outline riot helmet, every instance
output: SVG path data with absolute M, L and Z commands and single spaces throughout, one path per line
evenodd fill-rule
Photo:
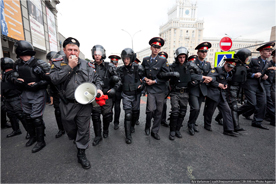
M 186 55 L 186 61 L 188 58 L 189 50 L 188 52 L 187 48 L 183 47 L 178 47 L 180 48 L 177 48 L 174 54 L 175 60 L 178 61 L 177 59 L 179 55 Z
M 51 51 L 46 55 L 46 59 L 49 60 L 50 60 L 55 56 L 57 52 L 53 51 Z
M 52 57 L 52 59 L 63 58 L 61 57 L 66 56 L 63 50 L 59 51 Z
M 128 57 L 130 58 L 130 63 L 134 62 L 136 58 L 136 53 L 134 53 L 134 51 L 130 48 L 124 48 L 126 49 L 122 50 L 121 55 L 121 59 L 122 57 L 123 62 L 125 62 L 124 59 Z
M 92 49 L 91 52 L 92 50 L 92 55 L 93 59 L 95 59 L 94 56 L 94 54 L 100 55 L 103 57 L 100 59 L 104 60 L 106 57 L 106 53 L 104 52 L 106 52 L 103 46 L 99 45 L 95 45 L 95 47 L 94 45 Z
M 6 69 L 13 69 L 13 67 L 14 63 L 15 63 L 13 59 L 6 57 L 2 58 L 1 59 L 1 68 L 4 72 Z
M 17 59 L 18 58 L 21 56 L 34 56 L 36 53 L 36 51 L 35 51 L 33 46 L 28 42 L 23 40 L 21 40 L 16 42 L 15 42 L 14 46 L 14 50 L 17 55 Z
M 250 50 L 246 48 L 241 48 L 243 49 L 238 50 L 236 54 L 234 55 L 234 59 L 235 58 L 239 59 L 242 63 L 250 63 L 251 57 L 252 54 Z

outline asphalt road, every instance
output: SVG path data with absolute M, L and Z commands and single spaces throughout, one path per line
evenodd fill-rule
M 117 131 L 113 129 L 113 122 L 110 126 L 110 132 L 109 137 L 105 139 L 96 147 L 92 146 L 92 140 L 89 148 L 86 152 L 87 156 L 91 163 L 92 167 L 88 170 L 84 170 L 77 161 L 77 149 L 71 140 L 65 135 L 60 138 L 56 139 L 55 135 L 58 131 L 54 116 L 54 110 L 53 106 L 47 106 L 44 114 L 44 120 L 46 124 L 46 147 L 38 153 L 31 153 L 32 147 L 25 147 L 26 140 L 25 137 L 26 133 L 21 125 L 22 135 L 6 139 L 6 135 L 11 132 L 11 129 L 1 129 L 1 183 L 190 183 L 192 180 L 203 183 L 262 183 L 266 181 L 268 183 L 275 183 L 275 127 L 268 125 L 270 123 L 265 121 L 262 123 L 268 126 L 271 130 L 262 130 L 251 126 L 251 121 L 245 119 L 240 117 L 241 126 L 247 130 L 241 133 L 239 137 L 232 137 L 223 135 L 223 127 L 212 121 L 212 132 L 206 131 L 203 127 L 203 122 L 202 109 L 198 121 L 199 132 L 194 136 L 190 136 L 187 131 L 187 120 L 190 113 L 187 113 L 182 130 L 183 139 L 168 140 L 169 128 L 161 127 L 159 133 L 161 140 L 155 140 L 150 136 L 146 136 L 144 132 L 145 116 L 145 110 L 146 104 L 142 102 L 141 106 L 140 125 L 136 126 L 136 132 L 132 135 L 133 139 L 133 143 L 129 145 L 125 144 L 125 139 L 123 123 L 124 112 L 122 111 L 120 122 L 120 127 Z M 95 138 L 91 122 L 91 139 Z M 146 101 L 146 97 L 142 97 L 142 101 Z M 170 105 L 168 100 L 168 110 Z

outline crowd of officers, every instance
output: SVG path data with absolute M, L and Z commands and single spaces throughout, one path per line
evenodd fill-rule
M 35 53 L 33 46 L 25 40 L 17 41 L 13 46 L 18 59 L 14 62 L 11 58 L 1 58 L 2 79 L 1 102 L 2 100 L 1 111 L 9 117 L 13 131 L 6 137 L 12 137 L 20 134 L 19 121 L 21 122 L 26 131 L 27 147 L 36 143 L 32 150 L 33 153 L 40 151 L 46 144 L 44 139 L 45 133 L 45 124 L 43 120 L 43 113 L 45 109 L 47 90 L 53 98 L 56 121 L 59 130 L 55 137 L 58 138 L 65 134 L 76 144 L 78 161 L 85 170 L 91 167 L 84 151 L 88 148 L 90 136 L 90 118 L 92 117 L 93 127 L 95 136 L 92 145 L 96 146 L 105 138 L 109 137 L 109 126 L 113 119 L 113 106 L 114 108 L 114 129 L 118 130 L 121 108 L 121 100 L 125 114 L 124 120 L 125 136 L 125 143 L 132 144 L 132 135 L 135 131 L 135 125 L 139 125 L 140 107 L 140 100 L 142 92 L 147 94 L 145 134 L 150 135 L 156 140 L 160 140 L 159 131 L 160 125 L 169 127 L 169 139 L 182 138 L 181 130 L 189 103 L 190 109 L 187 126 L 189 134 L 193 136 L 198 131 L 197 122 L 202 102 L 205 102 L 204 113 L 204 129 L 212 132 L 211 123 L 214 112 L 218 107 L 219 113 L 215 119 L 219 124 L 223 125 L 223 134 L 236 137 L 240 131 L 245 131 L 239 124 L 239 114 L 249 117 L 253 114 L 252 126 L 263 129 L 269 129 L 262 124 L 263 119 L 268 116 L 271 125 L 275 126 L 275 57 L 274 42 L 266 43 L 257 49 L 260 53 L 260 57 L 251 59 L 251 52 L 245 48 L 238 50 L 233 58 L 225 58 L 222 67 L 212 68 L 210 62 L 204 61 L 211 46 L 210 42 L 203 42 L 196 47 L 197 55 L 189 56 L 189 51 L 184 47 L 176 48 L 174 55 L 175 60 L 170 66 L 167 61 L 168 54 L 160 51 L 165 42 L 161 37 L 154 37 L 149 42 L 152 56 L 144 57 L 142 63 L 137 57 L 133 50 L 129 48 L 122 50 L 121 56 L 113 55 L 109 56 L 110 62 L 105 62 L 106 54 L 104 47 L 100 45 L 93 46 L 92 50 L 93 63 L 79 58 L 80 44 L 77 39 L 70 37 L 63 42 L 63 51 L 47 53 L 48 63 L 34 57 Z M 97 96 L 92 103 L 82 104 L 77 101 L 74 91 L 84 82 L 93 83 L 97 88 L 96 92 Z M 171 108 L 169 120 L 169 126 L 166 122 L 167 99 L 170 95 Z M 2 128 L 8 126 L 5 119 L 6 115 L 2 113 L 1 120 Z M 240 107 L 238 102 L 245 97 L 244 104 Z M 121 58 L 124 64 L 118 67 L 118 62 Z M 272 54 L 272 61 L 267 60 Z

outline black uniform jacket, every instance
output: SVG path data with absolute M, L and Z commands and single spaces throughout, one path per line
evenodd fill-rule
M 147 92 L 150 93 L 167 93 L 168 91 L 167 85 L 166 84 L 167 80 L 159 79 L 157 76 L 159 72 L 169 72 L 169 65 L 167 61 L 167 60 L 162 58 L 157 55 L 154 61 L 151 64 L 150 58 L 152 57 L 146 57 L 143 59 L 142 66 L 143 66 L 145 70 L 144 77 L 146 77 L 152 80 L 156 80 L 158 82 L 154 84 L 149 86 L 150 85 L 146 85 Z
M 210 62 L 205 61 L 203 67 L 198 59 L 198 58 L 194 61 L 191 62 L 194 63 L 195 63 L 200 70 L 199 71 L 197 74 L 202 76 L 197 79 L 198 80 L 192 80 L 190 84 L 191 84 L 190 89 L 190 94 L 191 94 L 198 97 L 200 96 L 200 92 L 201 92 L 203 96 L 207 96 L 207 87 L 205 83 L 201 83 L 203 82 L 202 78 L 203 74 L 205 76 L 209 75 L 207 74 L 212 70 Z
M 259 57 L 251 60 L 250 64 L 248 66 L 249 68 L 247 76 L 247 80 L 245 84 L 245 88 L 249 90 L 250 91 L 256 91 L 260 86 L 265 92 L 264 85 L 264 81 L 262 78 L 265 73 L 266 73 L 268 67 L 269 68 L 271 65 L 271 63 L 267 61 L 266 61 L 264 65 L 261 57 Z M 253 77 L 253 79 L 251 74 L 259 72 L 263 75 L 261 77 L 257 78 Z
M 183 74 L 182 76 L 180 72 L 180 78 L 178 78 L 174 77 L 170 79 L 170 85 L 172 89 L 171 90 L 173 91 L 175 86 L 176 86 L 180 83 L 185 83 L 183 84 L 184 86 L 182 87 L 190 87 L 189 83 L 192 81 L 199 80 L 203 79 L 201 74 L 198 74 L 201 72 L 199 68 L 195 63 L 191 62 L 186 62 L 182 65 L 184 66 L 183 69 L 184 69 Z M 180 65 L 178 62 L 174 62 L 174 63 L 170 65 L 170 71 L 173 72 L 179 72 Z
M 229 72 L 227 77 L 227 73 L 224 68 L 225 67 L 216 67 L 216 68 L 211 70 L 208 75 L 208 76 L 212 77 L 213 80 L 209 83 L 207 97 L 217 102 L 219 102 L 221 96 L 223 100 L 226 101 L 226 99 L 227 89 L 224 90 L 218 87 L 220 83 L 228 86 L 228 82 L 231 81 L 232 76 L 232 72 Z
M 66 57 L 63 57 L 63 61 L 61 61 L 53 62 L 50 73 L 51 82 L 55 85 L 61 85 L 61 89 L 63 89 L 63 85 L 68 78 L 70 74 L 72 75 L 72 76 L 64 90 L 65 99 L 66 98 L 70 100 L 74 100 L 74 93 L 77 87 L 81 84 L 85 82 L 90 82 L 95 84 L 97 88 L 98 89 L 102 89 L 102 85 L 103 83 L 98 75 L 93 68 L 89 65 L 88 66 L 88 62 L 79 58 L 78 60 L 79 64 L 75 67 L 77 67 L 75 72 L 73 70 L 68 64 L 68 61 Z M 70 73 L 74 72 L 73 74 Z

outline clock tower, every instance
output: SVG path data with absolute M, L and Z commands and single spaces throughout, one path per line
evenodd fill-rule
M 177 48 L 181 46 L 186 47 L 189 51 L 190 55 L 196 54 L 195 48 L 198 44 L 202 42 L 203 37 L 204 21 L 202 20 L 198 20 L 196 15 L 197 3 L 194 3 L 195 0 L 176 0 L 174 6 L 168 10 L 168 22 L 161 26 L 160 27 L 160 31 L 159 35 L 165 40 L 165 45 L 162 47 L 162 51 L 168 52 L 168 60 L 171 64 L 174 60 L 174 53 Z

